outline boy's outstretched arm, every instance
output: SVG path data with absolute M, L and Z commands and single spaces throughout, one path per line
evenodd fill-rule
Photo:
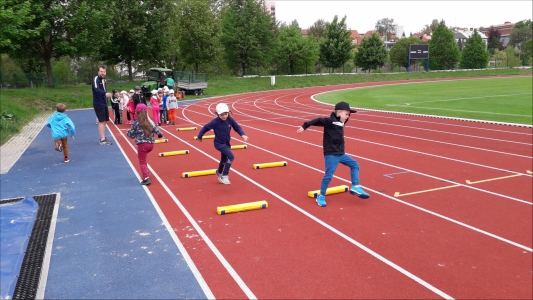
M 297 131 L 298 134 L 302 133 L 305 129 L 302 127 L 300 127 Z

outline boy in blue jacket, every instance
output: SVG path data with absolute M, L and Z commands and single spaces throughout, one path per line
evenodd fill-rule
M 326 205 L 325 197 L 327 188 L 339 163 L 343 164 L 350 167 L 352 186 L 350 189 L 350 194 L 358 196 L 359 198 L 366 199 L 371 196 L 363 190 L 359 184 L 359 164 L 351 157 L 345 154 L 344 149 L 344 127 L 351 113 L 356 113 L 355 109 L 350 108 L 349 104 L 345 102 L 340 102 L 335 105 L 334 112 L 327 118 L 318 118 L 306 122 L 298 129 L 297 133 L 301 133 L 310 126 L 317 126 L 324 127 L 323 142 L 323 148 L 325 163 L 325 173 L 321 184 L 320 193 L 316 199 L 317 204 L 322 207 Z
M 221 152 L 221 157 L 218 168 L 216 172 L 217 177 L 220 183 L 225 184 L 230 184 L 228 177 L 229 171 L 234 160 L 234 156 L 230 149 L 231 149 L 230 140 L 231 139 L 230 135 L 232 127 L 245 141 L 249 140 L 242 129 L 232 117 L 232 113 L 227 105 L 223 103 L 219 103 L 216 107 L 216 117 L 202 128 L 199 133 L 197 139 L 201 141 L 204 134 L 211 129 L 215 132 L 214 145 L 217 150 Z
M 64 162 L 68 163 L 70 161 L 68 156 L 69 154 L 68 143 L 68 139 L 69 131 L 71 136 L 72 140 L 74 140 L 75 131 L 75 127 L 73 123 L 69 117 L 65 113 L 66 109 L 66 105 L 62 103 L 58 103 L 56 106 L 56 111 L 49 119 L 46 125 L 47 127 L 51 128 L 52 136 L 54 140 L 54 144 L 55 150 L 64 153 Z

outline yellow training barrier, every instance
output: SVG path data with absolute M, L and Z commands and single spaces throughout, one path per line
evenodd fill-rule
M 235 146 L 231 146 L 231 150 L 238 149 L 247 149 L 247 145 L 233 145 Z
M 215 137 L 215 135 L 205 135 L 201 138 L 204 139 L 214 139 Z M 197 136 L 194 136 L 195 141 L 196 140 L 198 139 Z
M 178 128 L 175 130 L 180 131 L 188 131 L 197 130 L 197 127 L 186 127 L 184 128 Z
M 217 212 L 220 216 L 225 214 L 238 212 L 252 210 L 263 209 L 268 207 L 268 203 L 266 201 L 262 200 L 263 201 L 252 202 L 227 206 L 217 207 Z
M 187 154 L 189 153 L 189 150 L 182 150 L 178 151 L 162 152 L 158 154 L 161 157 L 171 156 Z
M 182 175 L 183 178 L 187 178 L 192 177 L 210 175 L 215 175 L 216 169 L 211 169 L 209 170 L 193 171 L 187 172 L 183 172 Z
M 155 144 L 162 143 L 167 143 L 168 141 L 168 139 L 157 139 L 159 140 L 155 140 Z
M 280 161 L 282 162 L 263 163 L 257 164 L 253 164 L 253 168 L 256 169 L 262 169 L 267 168 L 278 167 L 287 166 L 287 162 L 285 161 Z
M 327 189 L 326 191 L 326 195 L 334 194 L 338 193 L 347 192 L 349 189 L 349 187 L 345 185 L 341 185 L 341 186 L 332 187 Z M 316 198 L 320 193 L 320 190 L 317 190 L 313 191 L 309 191 L 308 193 L 308 197 L 312 198 Z

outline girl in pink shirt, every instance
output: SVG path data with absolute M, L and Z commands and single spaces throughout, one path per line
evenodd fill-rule
M 154 122 L 160 126 L 161 125 L 159 113 L 159 106 L 161 102 L 161 101 L 157 96 L 157 90 L 153 90 L 152 92 L 152 96 L 150 99 L 150 105 L 151 105 Z

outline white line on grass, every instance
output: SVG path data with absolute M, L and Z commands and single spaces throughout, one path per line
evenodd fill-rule
M 159 206 L 157 202 L 147 187 L 143 186 L 144 189 L 161 219 L 171 237 L 181 253 L 185 261 L 202 289 L 207 299 L 215 299 L 214 295 L 207 284 L 191 258 L 186 249 L 180 241 L 171 225 Z M 137 171 L 128 157 L 120 145 L 111 130 L 108 127 L 108 130 L 115 140 L 117 145 L 128 163 L 133 172 L 137 177 L 137 178 L 141 178 Z M 120 130 L 118 131 L 126 141 L 127 144 L 132 148 L 135 153 L 137 153 L 137 149 L 132 145 Z M 149 166 L 150 170 L 158 179 L 165 188 L 168 189 L 164 183 L 159 177 L 155 171 Z M 193 219 L 192 221 L 193 227 L 195 223 Z M 116 125 L 114 125 L 117 130 L 119 129 Z M 172 197 L 173 194 L 170 193 Z
M 515 116 L 526 117 L 532 118 L 533 116 L 531 115 L 510 114 L 502 113 L 491 112 L 475 111 L 464 110 L 450 109 L 441 108 L 429 107 L 425 107 L 406 105 L 397 105 L 387 104 L 387 106 L 409 107 L 412 108 L 420 108 L 424 109 L 437 110 L 454 111 L 459 112 L 478 113 L 484 114 L 499 115 Z
M 462 100 L 481 99 L 487 98 L 502 97 L 514 96 L 523 95 L 531 95 L 531 93 L 520 93 L 516 94 L 503 94 L 499 95 L 483 96 L 476 97 L 456 98 L 449 99 L 435 100 L 427 101 L 413 102 L 409 102 L 409 104 L 429 103 L 438 102 L 442 102 L 453 101 Z M 396 105 L 392 105 L 390 106 L 394 106 Z

